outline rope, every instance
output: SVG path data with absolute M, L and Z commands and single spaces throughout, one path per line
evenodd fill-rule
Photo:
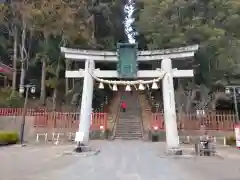
M 118 80 L 120 81 L 112 80 L 106 80 L 99 78 L 93 74 L 89 72 L 92 77 L 97 81 L 103 83 L 105 83 L 111 85 L 130 85 L 145 84 L 150 84 L 158 82 L 166 75 L 166 72 L 162 73 L 162 75 L 155 79 L 149 80 L 140 80 L 128 81 L 124 81 Z M 162 70 L 161 72 L 163 72 Z

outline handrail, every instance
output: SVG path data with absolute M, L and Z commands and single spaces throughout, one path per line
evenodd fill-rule
M 142 140 L 144 137 L 144 131 L 145 133 L 144 128 L 142 116 L 142 109 L 140 105 L 139 97 L 139 93 L 136 91 L 135 90 L 137 97 L 137 105 L 139 109 L 140 117 L 140 123 L 142 135 Z
M 119 119 L 119 115 L 121 107 L 120 104 L 120 98 L 119 100 L 118 110 L 114 120 L 114 123 L 112 129 L 112 139 L 111 137 L 112 141 L 115 137 L 116 133 L 116 126 L 118 125 L 116 125 Z M 122 96 L 122 92 L 120 90 L 120 97 Z

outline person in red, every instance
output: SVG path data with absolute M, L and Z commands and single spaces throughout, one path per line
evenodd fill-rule
M 123 101 L 122 100 L 121 105 L 122 112 L 126 112 L 126 106 L 127 106 L 125 101 Z

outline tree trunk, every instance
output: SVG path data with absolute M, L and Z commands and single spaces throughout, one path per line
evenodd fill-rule
M 7 83 L 8 79 L 7 76 L 4 76 L 4 87 L 5 89 L 8 85 L 8 81 Z
M 216 109 L 217 104 L 220 99 L 228 100 L 228 98 L 225 93 L 221 92 L 217 91 L 219 92 L 215 92 L 213 93 L 213 97 L 211 103 L 210 102 L 211 107 L 210 107 L 212 111 L 215 111 Z
M 44 59 L 42 59 L 42 69 L 41 84 L 41 88 L 40 101 L 41 105 L 45 105 L 46 95 L 45 83 L 46 79 L 46 69 L 47 65 L 46 64 L 46 60 Z
M 185 109 L 186 114 L 187 113 L 191 112 L 192 108 L 192 104 L 196 96 L 196 90 L 192 89 L 194 90 L 191 90 L 189 93 L 188 91 L 189 95 L 188 93 Z
M 56 70 L 56 87 L 54 88 L 53 99 L 53 111 L 55 111 L 56 110 L 57 102 L 58 84 L 59 78 L 60 68 L 61 70 L 60 66 L 61 68 L 60 63 L 61 59 L 59 56 Z
M 15 91 L 16 91 L 16 86 L 17 70 L 17 55 L 18 49 L 17 51 L 18 39 L 18 32 L 16 27 L 15 25 L 13 35 L 14 41 L 14 45 L 13 50 L 14 48 L 13 63 L 12 62 L 13 67 L 12 82 L 12 90 Z
M 95 16 L 93 13 L 92 18 L 92 35 L 91 36 L 93 45 L 96 46 L 96 42 L 95 33 Z
M 25 68 L 26 63 L 25 60 L 26 62 L 25 53 L 25 49 L 26 33 L 26 24 L 23 20 L 23 25 L 21 39 L 21 47 L 20 51 L 21 59 L 21 71 L 20 82 L 20 86 L 24 86 L 25 81 L 26 67 Z
M 69 79 L 67 78 L 65 78 L 65 94 L 66 96 L 69 90 Z M 66 64 L 66 70 L 69 70 L 70 68 L 71 63 L 70 62 L 67 58 L 65 62 Z
M 72 89 L 76 88 L 75 87 L 75 80 L 77 79 L 73 78 L 72 79 Z M 75 71 L 78 67 L 76 61 L 74 63 L 74 69 Z
M 26 61 L 27 59 L 26 66 L 26 70 L 28 70 L 29 66 L 29 59 L 32 46 L 32 42 L 33 38 L 32 31 L 30 31 L 30 34 L 28 40 L 28 45 L 26 55 Z

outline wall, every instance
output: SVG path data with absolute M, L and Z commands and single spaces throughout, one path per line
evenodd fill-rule
M 0 131 L 15 131 L 20 133 L 21 125 L 22 121 L 22 117 L 20 116 L 0 116 Z M 34 128 L 33 127 L 34 117 L 32 116 L 26 116 L 25 129 L 24 139 L 27 141 L 32 139 L 35 138 Z

